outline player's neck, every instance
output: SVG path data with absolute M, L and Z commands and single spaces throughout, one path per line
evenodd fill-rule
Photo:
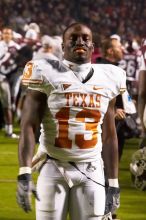
M 85 71 L 91 68 L 91 62 L 83 64 L 80 64 L 74 63 L 64 59 L 63 62 L 64 64 L 74 71 L 77 72 L 81 71 Z

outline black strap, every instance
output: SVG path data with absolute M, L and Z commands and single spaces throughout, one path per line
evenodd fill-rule
M 97 182 L 91 178 L 86 175 L 86 173 L 82 172 L 77 166 L 75 163 L 76 162 L 69 162 L 71 161 L 67 162 L 70 164 L 74 167 L 82 174 L 88 179 L 99 185 L 103 187 L 107 187 L 106 183 L 105 185 L 104 185 L 98 182 Z
M 81 82 L 84 83 L 85 83 L 93 76 L 94 70 L 91 66 L 91 68 L 85 79 Z
M 68 161 L 68 163 L 74 167 L 82 174 L 88 179 L 99 185 L 103 187 L 108 187 L 106 184 L 104 185 L 98 182 L 97 182 L 91 178 L 86 175 L 86 173 L 82 172 L 77 166 L 75 163 L 75 162 Z M 47 158 L 53 160 L 59 161 L 59 160 L 52 157 L 48 155 L 47 154 Z

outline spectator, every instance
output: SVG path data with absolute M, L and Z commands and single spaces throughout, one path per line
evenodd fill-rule
M 57 60 L 58 58 L 54 55 L 55 51 L 56 42 L 55 41 L 53 38 L 47 35 L 45 35 L 41 38 L 41 42 L 42 46 L 35 54 L 34 53 L 33 60 L 38 59 L 48 59 Z
M 2 40 L 0 43 L 0 87 L 1 99 L 4 111 L 5 126 L 5 130 L 6 136 L 14 138 L 18 138 L 18 136 L 17 135 L 13 133 L 13 112 L 15 112 L 16 108 L 16 101 L 20 85 L 20 74 L 21 73 L 17 72 L 17 68 L 16 57 L 18 56 L 18 52 L 20 48 L 18 44 L 17 43 L 13 41 L 13 30 L 10 28 L 5 27 L 2 31 Z

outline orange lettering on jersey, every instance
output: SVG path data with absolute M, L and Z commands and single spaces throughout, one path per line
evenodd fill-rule
M 65 94 L 66 100 L 66 106 L 68 107 L 70 103 L 69 104 L 70 98 L 72 95 L 71 93 L 67 93 Z
M 90 100 L 89 107 L 95 107 L 93 95 L 90 95 Z
M 89 107 L 96 108 L 94 107 L 98 108 L 100 107 L 100 103 L 101 95 L 97 94 L 92 94 L 88 95 L 90 94 L 73 93 L 67 93 L 65 94 L 66 100 L 66 106 L 69 107 L 67 106 L 84 107 Z
M 79 100 L 78 97 L 79 99 L 79 94 L 73 94 L 73 106 L 79 106 Z
M 69 114 L 69 110 L 71 109 L 64 107 L 66 108 L 62 108 L 56 115 L 56 120 L 57 118 L 59 125 L 58 132 L 58 136 L 59 137 L 55 138 L 55 146 L 62 148 L 68 148 L 70 149 L 72 145 L 72 141 L 70 140 L 69 140 L 68 136 L 69 124 L 68 126 Z
M 21 79 L 29 79 L 30 78 L 32 74 L 32 70 L 33 64 L 32 62 L 29 62 L 26 64 L 25 71 L 23 74 L 23 78 Z
M 93 137 L 89 140 L 85 140 L 84 135 L 85 134 L 76 134 L 75 138 L 75 142 L 78 147 L 82 149 L 85 149 L 92 148 L 96 145 L 98 140 L 97 139 L 97 130 L 98 122 L 100 121 L 101 115 L 99 111 L 95 110 L 83 109 L 83 110 L 79 112 L 76 116 L 76 120 L 85 123 L 85 130 L 87 131 L 91 131 L 91 136 Z M 89 118 L 94 120 L 94 122 L 85 122 L 86 118 L 90 119 Z
M 100 108 L 101 95 L 97 94 L 99 95 L 96 95 L 96 107 L 99 108 Z
M 77 133 L 75 135 L 75 144 L 81 149 L 83 149 L 94 148 L 98 141 L 98 136 L 97 138 L 98 130 L 98 124 L 100 120 L 101 116 L 101 115 L 100 111 L 91 109 L 84 109 L 79 112 L 76 115 L 74 119 L 75 120 L 74 122 L 78 128 L 79 125 L 79 128 L 80 128 L 80 123 L 83 123 L 84 125 L 85 132 L 83 134 L 83 129 L 81 133 L 80 130 L 80 129 L 76 129 Z M 69 139 L 69 131 L 70 121 L 69 123 L 70 115 L 70 108 L 66 107 L 62 108 L 61 108 L 59 112 L 56 114 L 56 118 L 58 122 L 58 134 L 56 138 L 55 139 L 55 146 L 57 147 L 71 149 L 72 145 L 72 144 L 74 141 L 73 139 Z M 85 138 L 87 133 L 91 136 L 90 139 L 86 140 Z
M 87 94 L 80 94 L 81 98 L 82 98 L 82 102 L 80 106 L 84 107 L 88 107 L 87 106 L 85 99 L 87 96 Z

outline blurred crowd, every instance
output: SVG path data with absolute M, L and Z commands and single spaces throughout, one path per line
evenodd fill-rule
M 78 20 L 85 23 L 90 26 L 94 33 L 103 36 L 112 34 L 117 33 L 122 36 L 123 40 L 130 36 L 137 38 L 145 36 L 146 22 L 145 23 L 146 15 L 146 0 L 128 0 L 130 1 L 124 0 L 119 1 L 115 0 L 77 0 L 71 1 L 65 0 L 59 1 L 61 0 L 34 0 L 30 1 L 26 0 L 0 0 L 0 29 L 4 26 L 10 25 L 16 32 L 23 34 L 23 28 L 25 24 L 32 22 L 36 22 L 39 26 L 42 34 L 56 35 L 60 35 L 66 26 L 73 22 Z

